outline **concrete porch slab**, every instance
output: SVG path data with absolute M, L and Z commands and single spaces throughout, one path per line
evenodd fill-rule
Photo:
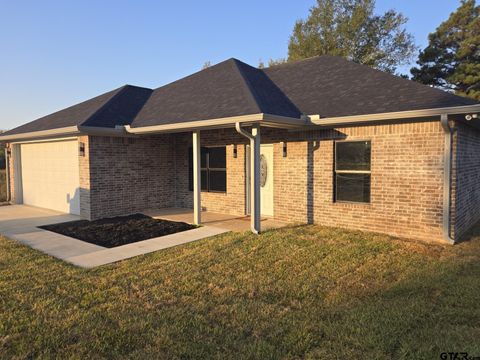
M 202 224 L 206 226 L 212 226 L 221 228 L 236 232 L 244 232 L 250 230 L 250 217 L 217 213 L 208 211 L 202 211 Z M 150 209 L 143 212 L 145 214 L 152 217 L 175 221 L 179 221 L 188 223 L 192 223 L 193 219 L 193 209 L 177 208 L 166 208 L 162 209 Z M 267 217 L 261 217 L 261 225 L 262 231 L 283 227 L 287 225 L 286 223 Z

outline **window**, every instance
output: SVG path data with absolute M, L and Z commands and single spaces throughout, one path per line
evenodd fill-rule
M 226 192 L 226 147 L 213 147 L 205 148 L 201 147 L 201 190 L 209 192 Z M 189 187 L 190 191 L 193 191 L 193 159 L 192 148 L 189 148 Z
M 370 202 L 371 170 L 371 141 L 345 141 L 345 142 L 335 142 L 335 168 L 334 172 L 335 182 L 335 201 L 360 202 Z

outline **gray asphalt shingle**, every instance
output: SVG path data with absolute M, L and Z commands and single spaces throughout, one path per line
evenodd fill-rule
M 321 56 L 264 69 L 258 69 L 233 58 L 156 89 L 150 89 L 127 85 L 11 130 L 3 135 L 17 134 L 80 125 L 112 128 L 116 125 L 128 125 L 135 127 L 161 125 L 262 113 L 298 118 L 303 114 L 319 114 L 322 118 L 458 106 L 476 104 L 474 100 L 461 97 L 355 63 L 337 56 Z

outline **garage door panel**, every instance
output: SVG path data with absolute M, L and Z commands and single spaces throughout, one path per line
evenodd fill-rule
M 80 210 L 79 191 L 79 168 L 77 146 L 77 141 L 58 141 L 54 142 L 50 142 L 26 144 L 21 144 L 21 158 L 23 193 L 23 200 L 25 204 L 41 207 L 74 214 L 79 214 Z

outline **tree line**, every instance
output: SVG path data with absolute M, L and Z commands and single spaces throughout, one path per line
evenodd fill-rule
M 480 6 L 477 6 L 475 0 L 462 0 L 458 8 L 429 35 L 427 47 L 419 52 L 412 35 L 406 30 L 405 25 L 408 19 L 402 14 L 394 10 L 390 10 L 380 15 L 374 14 L 375 0 L 317 0 L 316 5 L 311 8 L 307 18 L 299 20 L 295 23 L 288 47 L 288 57 L 284 59 L 270 60 L 268 64 L 270 66 L 326 54 L 341 56 L 358 63 L 395 74 L 399 66 L 410 64 L 417 53 L 416 65 L 410 71 L 412 80 L 475 99 L 480 101 Z M 259 67 L 265 67 L 264 63 L 260 61 Z

